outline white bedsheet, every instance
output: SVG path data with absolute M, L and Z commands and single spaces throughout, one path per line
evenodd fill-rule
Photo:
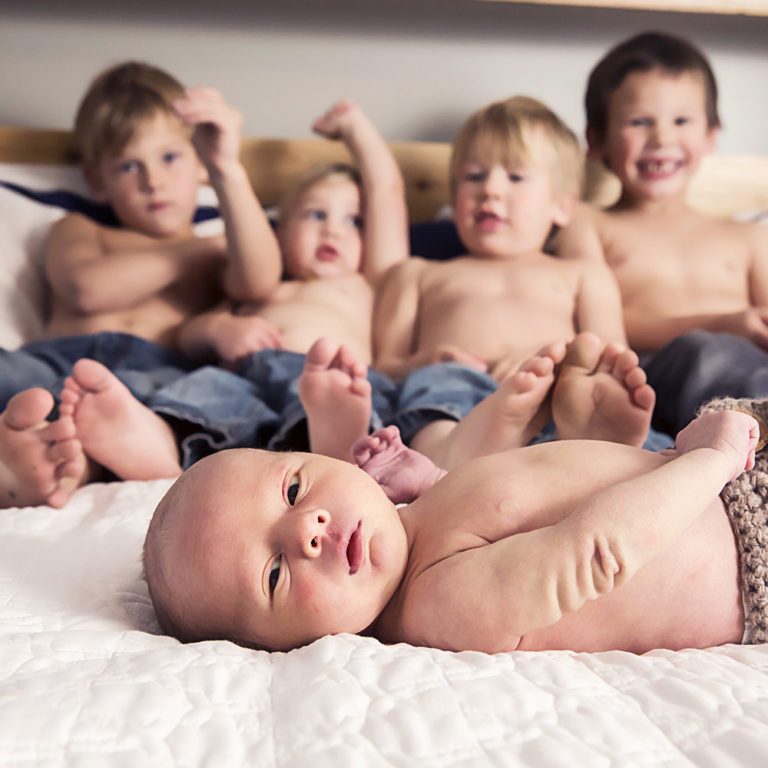
M 289 654 L 256 653 L 222 641 L 185 645 L 159 634 L 141 575 L 140 549 L 149 515 L 169 482 L 98 484 L 81 489 L 63 511 L 41 507 L 0 511 L 0 766 L 312 766 L 640 766 L 768 766 L 768 648 L 729 646 L 707 651 L 581 654 L 561 652 L 488 655 L 382 645 L 375 640 L 346 635 L 326 638 Z

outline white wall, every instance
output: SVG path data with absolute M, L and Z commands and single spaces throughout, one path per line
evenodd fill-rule
M 684 35 L 706 50 L 719 80 L 724 131 L 719 145 L 722 152 L 768 154 L 768 18 L 618 11 L 449 0 L 193 0 L 184 4 L 144 0 L 110 4 L 88 0 L 29 0 L 25 3 L 0 1 L 0 124 L 69 128 L 78 99 L 92 76 L 105 66 L 127 58 L 141 58 L 166 68 L 189 85 L 215 85 L 244 113 L 246 135 L 308 137 L 310 121 L 336 99 L 348 95 L 363 105 L 388 140 L 450 140 L 464 117 L 483 103 L 517 93 L 528 93 L 546 101 L 581 135 L 583 128 L 582 95 L 587 74 L 598 58 L 613 44 L 643 29 L 658 29 Z

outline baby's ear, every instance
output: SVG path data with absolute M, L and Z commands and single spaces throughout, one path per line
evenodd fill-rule
M 104 203 L 108 202 L 101 174 L 96 167 L 89 165 L 85 165 L 82 169 L 82 173 L 94 199 L 98 202 Z
M 720 131 L 720 126 L 715 126 L 708 129 L 707 136 L 707 153 L 711 154 L 715 152 L 717 147 L 717 141 L 719 137 Z

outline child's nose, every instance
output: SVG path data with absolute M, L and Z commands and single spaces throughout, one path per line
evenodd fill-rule
M 317 509 L 305 514 L 300 521 L 300 529 L 299 533 L 301 546 L 303 552 L 305 556 L 313 558 L 321 556 L 325 536 L 330 519 L 330 514 L 325 510 L 321 509 Z
M 147 165 L 145 165 L 142 170 L 141 176 L 141 180 L 143 188 L 149 191 L 156 189 L 160 183 L 160 171 L 158 168 Z
M 495 196 L 500 194 L 503 184 L 503 182 L 506 177 L 506 171 L 500 168 L 493 168 L 486 176 L 482 188 L 484 194 L 488 196 Z

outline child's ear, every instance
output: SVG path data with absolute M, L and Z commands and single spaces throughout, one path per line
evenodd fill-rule
M 706 147 L 707 145 L 707 153 L 710 154 L 715 153 L 717 145 L 717 141 L 719 137 L 720 131 L 720 126 L 715 126 L 708 129 Z
M 209 184 L 210 180 L 208 172 L 203 163 L 198 160 L 198 184 Z
M 553 223 L 559 227 L 565 227 L 570 221 L 578 201 L 577 196 L 566 194 L 561 195 L 556 203 L 553 218 Z
M 108 202 L 104 186 L 102 177 L 98 169 L 95 166 L 85 165 L 81 171 L 94 199 L 98 202 L 104 203 Z
M 604 161 L 604 142 L 598 138 L 597 134 L 591 126 L 588 126 L 586 130 L 586 136 L 587 146 L 586 157 L 601 161 Z

